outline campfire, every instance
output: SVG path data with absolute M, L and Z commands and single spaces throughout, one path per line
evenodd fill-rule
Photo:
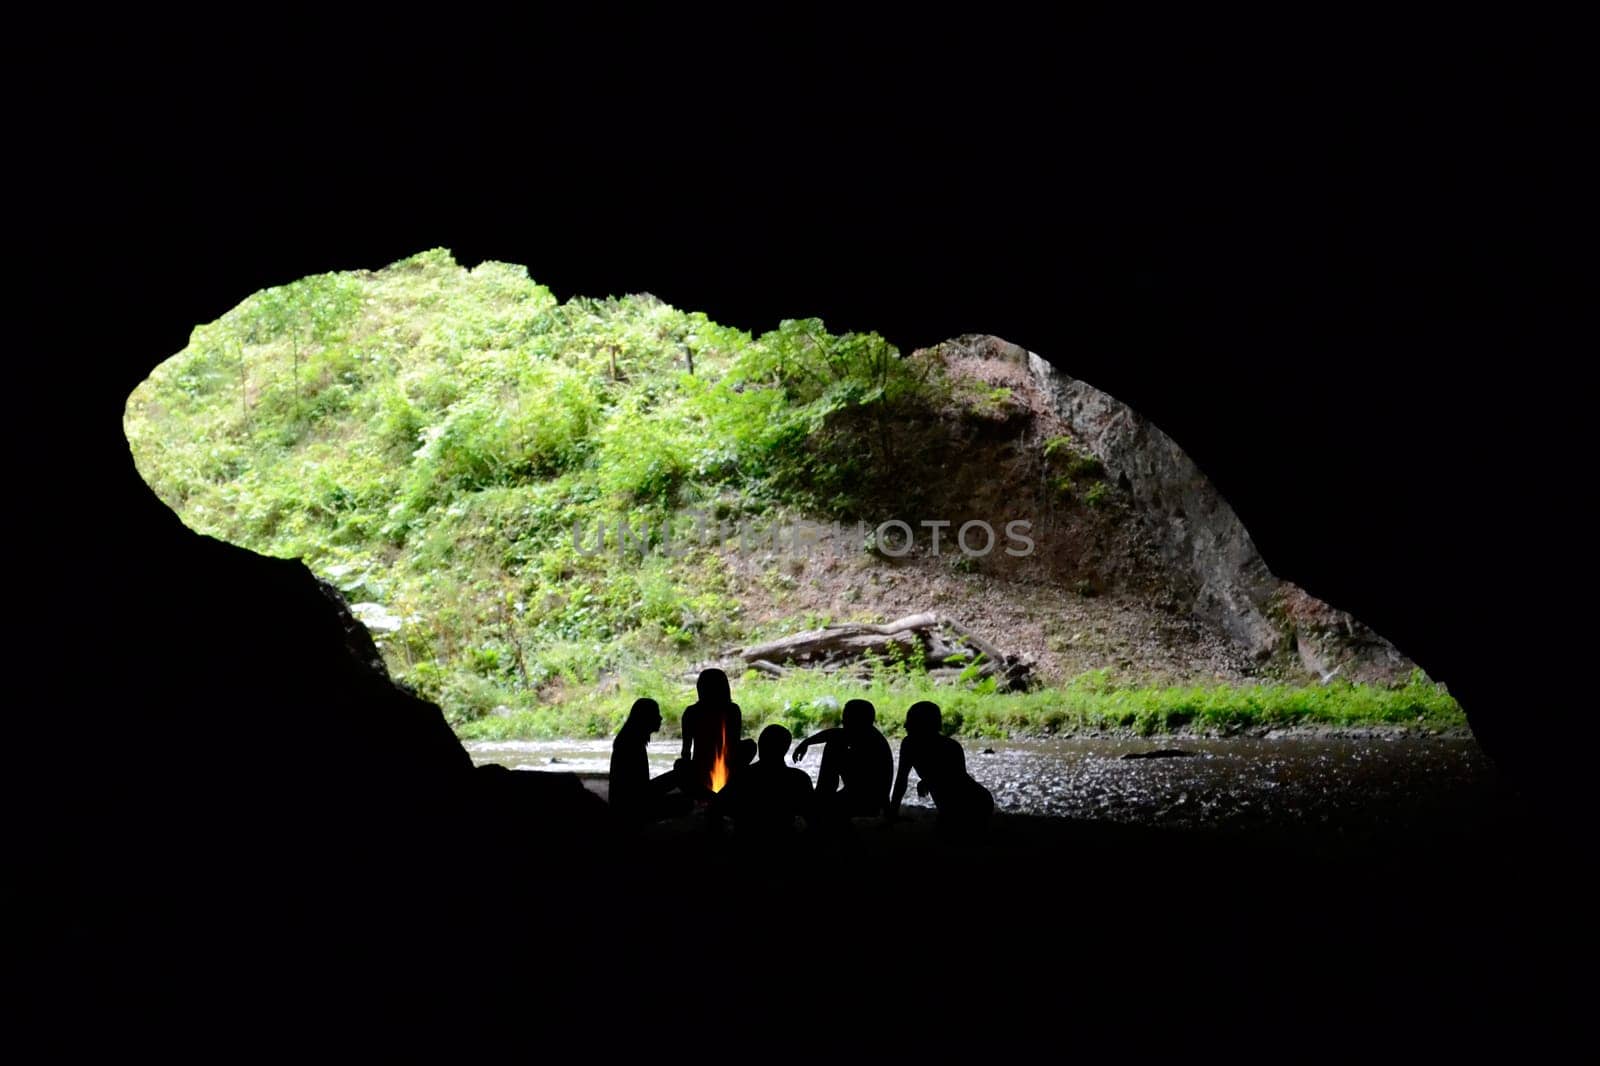
M 710 775 L 710 788 L 713 793 L 719 793 L 726 786 L 729 776 L 727 751 L 728 745 L 726 718 L 721 723 L 720 733 L 716 747 Z

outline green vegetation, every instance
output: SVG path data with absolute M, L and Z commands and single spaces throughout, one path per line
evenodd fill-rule
M 196 328 L 187 347 L 159 367 L 130 397 L 125 428 L 145 481 L 194 529 L 267 554 L 302 558 L 355 602 L 380 604 L 404 625 L 378 640 L 393 673 L 442 705 L 453 724 L 469 722 L 500 706 L 531 708 L 558 702 L 563 690 L 673 655 L 705 654 L 748 634 L 719 553 L 698 548 L 683 556 L 579 550 L 575 525 L 589 548 L 602 523 L 615 539 L 619 518 L 656 549 L 668 516 L 695 507 L 724 522 L 769 525 L 794 509 L 835 514 L 858 507 L 895 461 L 889 420 L 943 395 L 937 360 L 905 358 L 877 334 L 832 335 L 816 320 L 787 321 L 758 339 L 646 297 L 559 302 L 518 267 L 486 262 L 469 272 L 434 250 L 374 273 L 323 274 L 254 295 L 213 323 Z
M 568 735 L 611 731 L 634 695 L 677 691 L 664 679 L 730 645 L 799 629 L 804 619 L 763 628 L 747 622 L 725 554 L 684 538 L 688 510 L 733 527 L 775 523 L 793 515 L 872 518 L 894 499 L 897 424 L 956 402 L 998 416 L 1012 399 L 1006 389 L 960 397 L 934 355 L 904 356 L 877 334 L 831 335 L 817 319 L 789 321 L 757 338 L 643 296 L 559 301 L 518 267 L 489 262 L 467 271 L 436 249 L 377 271 L 320 275 L 255 294 L 215 322 L 195 328 L 187 347 L 157 368 L 130 398 L 124 425 L 141 475 L 191 528 L 269 555 L 298 558 L 339 587 L 370 623 L 393 674 L 436 702 L 462 735 Z M 1249 720 L 1388 721 L 1447 715 L 1448 695 L 1356 689 L 1118 689 L 1076 682 L 1053 691 L 1003 697 L 943 686 L 933 695 L 971 730 L 1078 728 L 1096 721 L 1131 727 Z M 820 679 L 741 684 L 740 699 L 760 719 L 805 714 L 821 694 Z M 1098 462 L 1061 438 L 1048 444 L 1052 471 L 1065 493 L 1087 484 L 1086 503 L 1097 506 L 1106 494 Z M 929 681 L 903 673 L 873 684 L 886 717 Z M 676 554 L 615 550 L 620 517 L 641 546 L 678 546 Z M 592 550 L 603 524 L 605 551 Z
M 1081 481 L 1087 479 L 1100 479 L 1106 472 L 1099 458 L 1078 449 L 1069 434 L 1051 438 L 1045 442 L 1044 453 L 1052 478 L 1052 485 L 1063 498 L 1072 499 Z M 1099 506 L 1109 496 L 1109 488 L 1103 481 L 1095 480 L 1083 500 L 1091 506 Z
M 735 691 L 749 734 L 766 724 L 780 723 L 797 735 L 838 724 L 840 708 L 846 698 L 869 698 L 878 709 L 878 726 L 888 735 L 900 735 L 905 708 L 920 698 L 940 703 L 947 732 L 974 737 L 1087 733 L 1113 731 L 1147 735 L 1181 729 L 1221 733 L 1250 728 L 1277 728 L 1301 725 L 1454 727 L 1465 724 L 1457 703 L 1419 672 L 1400 688 L 1345 683 L 1305 686 L 1270 684 L 1151 687 L 1114 685 L 1103 670 L 1086 674 L 1060 686 L 1017 694 L 935 684 L 911 671 L 885 667 L 865 681 L 845 682 L 800 672 L 775 680 L 748 675 Z M 661 703 L 667 734 L 676 734 L 682 708 L 694 699 L 691 684 L 642 671 L 621 692 L 580 697 L 570 704 L 480 719 L 459 729 L 470 739 L 544 739 L 570 735 L 608 736 L 622 723 L 634 695 L 651 695 Z

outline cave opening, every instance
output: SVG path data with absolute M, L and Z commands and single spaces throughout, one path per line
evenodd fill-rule
M 1382 835 L 1491 805 L 1499 785 L 1452 694 L 1374 629 L 1271 573 L 1236 514 L 1180 447 L 1135 411 L 1035 354 L 994 336 L 964 335 L 903 352 L 878 334 L 834 334 L 813 318 L 754 335 L 644 296 L 559 301 L 521 267 L 489 261 L 468 269 L 438 249 L 377 269 L 314 276 L 256 293 L 193 335 L 129 396 L 124 425 L 141 477 L 191 529 L 269 556 L 301 560 L 366 633 L 374 667 L 440 712 L 475 764 L 571 774 L 605 797 L 613 741 L 640 696 L 658 701 L 664 722 L 647 749 L 652 773 L 666 774 L 687 750 L 679 723 L 701 669 L 729 672 L 750 734 L 780 724 L 797 739 L 837 727 L 850 699 L 869 699 L 884 733 L 899 742 L 908 706 L 931 699 L 1002 813 L 1187 829 Z M 815 779 L 820 759 L 798 763 Z

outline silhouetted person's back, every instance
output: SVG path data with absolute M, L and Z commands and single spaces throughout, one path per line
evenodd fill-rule
M 614 814 L 625 822 L 640 823 L 686 813 L 691 804 L 685 795 L 668 795 L 680 784 L 679 776 L 674 770 L 653 779 L 649 775 L 647 747 L 651 735 L 661 727 L 662 721 L 658 705 L 654 699 L 642 698 L 634 702 L 627 719 L 614 740 L 609 774 L 609 803 Z
M 801 762 L 809 745 L 825 744 L 816 789 L 817 806 L 833 816 L 854 817 L 879 815 L 887 808 L 894 774 L 893 754 L 888 741 L 875 727 L 875 709 L 869 701 L 854 698 L 845 704 L 840 727 L 819 732 L 802 740 L 795 748 L 794 761 Z
M 796 818 L 809 817 L 812 795 L 811 780 L 805 772 L 784 763 L 793 737 L 782 725 L 770 725 L 763 730 L 758 741 L 759 759 L 745 768 L 720 796 L 718 805 L 733 815 L 737 833 L 742 837 L 764 839 L 782 838 L 794 832 Z
M 730 779 L 753 754 L 748 745 L 741 745 L 742 713 L 738 705 L 732 701 L 728 679 L 721 669 L 710 668 L 702 671 L 697 681 L 697 702 L 686 708 L 682 718 L 683 746 L 677 769 L 702 793 L 711 791 L 714 766 L 719 755 L 724 755 L 724 767 Z
M 941 733 L 942 719 L 938 706 L 928 701 L 919 701 L 908 710 L 905 724 L 906 736 L 901 745 L 898 770 L 889 804 L 889 818 L 896 817 L 908 783 L 909 772 L 915 768 L 919 777 L 919 791 L 924 787 L 931 794 L 938 812 L 938 827 L 942 833 L 959 836 L 979 835 L 986 830 L 993 807 L 993 795 L 966 772 L 964 753 L 959 743 Z

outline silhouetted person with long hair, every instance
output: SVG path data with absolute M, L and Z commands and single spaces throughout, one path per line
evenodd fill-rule
M 610 764 L 609 801 L 613 813 L 623 821 L 638 824 L 687 813 L 693 802 L 680 792 L 673 792 L 681 786 L 681 775 L 673 770 L 652 779 L 649 773 L 647 746 L 652 734 L 662 726 L 662 719 L 657 701 L 641 697 L 632 705 L 627 719 L 614 740 Z
M 888 741 L 875 726 L 875 708 L 868 700 L 851 698 L 844 706 L 840 726 L 818 732 L 804 739 L 795 747 L 793 760 L 800 763 L 811 744 L 825 745 L 816 788 L 816 801 L 819 813 L 831 818 L 867 817 L 880 815 L 887 808 L 894 767 L 893 753 Z
M 812 780 L 804 771 L 784 763 L 792 741 L 790 730 L 780 725 L 770 725 L 761 731 L 757 745 L 760 758 L 744 768 L 714 802 L 714 807 L 732 815 L 738 837 L 760 841 L 780 840 L 795 833 L 795 819 L 811 816 Z
M 697 702 L 687 707 L 682 717 L 683 742 L 681 756 L 675 767 L 693 788 L 708 796 L 713 790 L 713 770 L 719 754 L 724 756 L 724 766 L 729 780 L 754 756 L 756 744 L 742 741 L 742 711 L 732 700 L 727 675 L 721 669 L 709 668 L 701 672 L 697 681 Z
M 958 741 L 942 734 L 942 718 L 939 706 L 929 701 L 918 701 L 908 710 L 905 722 L 906 735 L 900 748 L 898 769 L 890 799 L 888 817 L 896 819 L 908 782 L 909 771 L 915 769 L 919 778 L 919 794 L 931 793 L 938 814 L 938 830 L 944 835 L 969 838 L 981 835 L 986 829 L 993 807 L 993 795 L 966 772 L 964 752 Z

